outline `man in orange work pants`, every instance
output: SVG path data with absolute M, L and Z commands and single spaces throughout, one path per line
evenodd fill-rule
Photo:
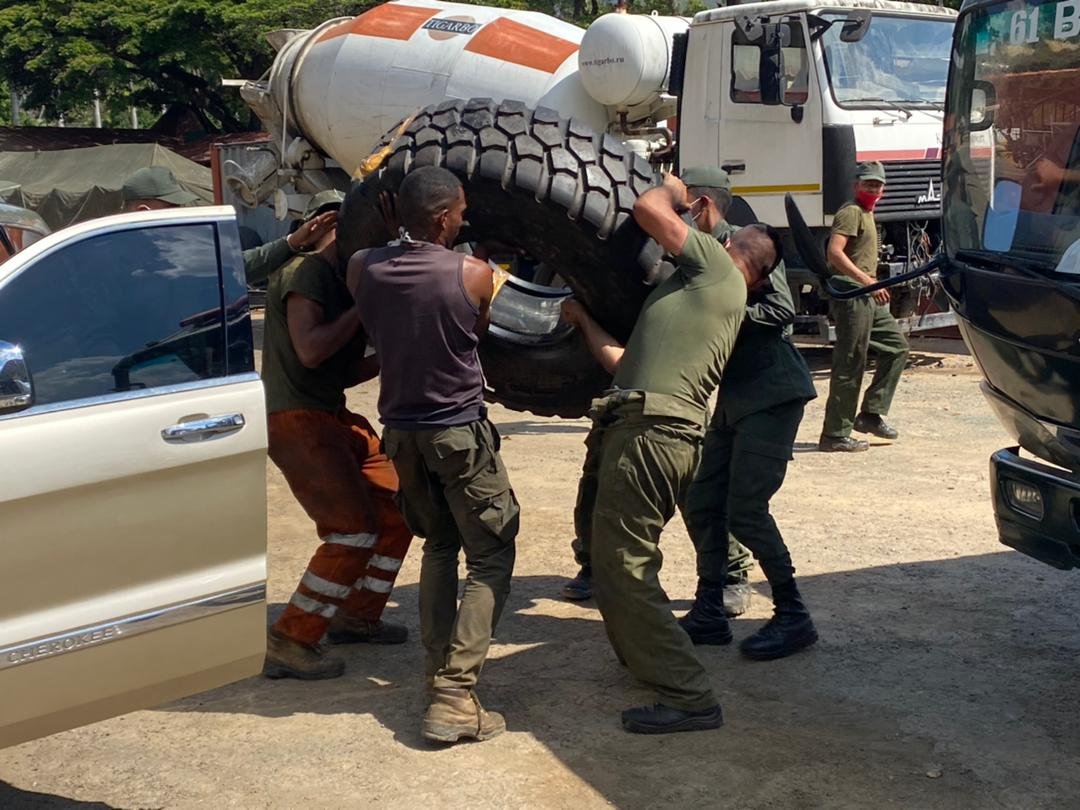
M 344 660 L 326 653 L 319 643 L 325 634 L 330 643 L 402 644 L 407 638 L 406 628 L 381 621 L 381 616 L 412 537 L 393 501 L 399 483 L 391 462 L 380 451 L 378 434 L 365 418 L 346 410 L 344 389 L 376 376 L 377 365 L 364 359 L 364 338 L 357 309 L 337 269 L 336 247 L 331 232 L 313 253 L 297 256 L 272 275 L 268 289 L 262 375 L 267 396 L 269 455 L 316 526 L 321 542 L 284 611 L 269 632 L 264 674 L 273 678 L 329 679 L 343 674 Z

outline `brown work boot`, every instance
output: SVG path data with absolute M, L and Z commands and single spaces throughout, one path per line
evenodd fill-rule
M 364 643 L 383 645 L 402 644 L 408 639 L 408 632 L 405 626 L 378 620 L 374 621 L 345 615 L 339 611 L 331 620 L 326 638 L 329 643 L 336 645 L 341 644 Z
M 307 680 L 332 679 L 342 675 L 345 668 L 344 659 L 326 654 L 318 646 L 309 646 L 295 641 L 271 629 L 267 638 L 267 649 L 263 672 L 266 677 L 274 679 L 289 677 Z
M 424 717 L 422 733 L 425 738 L 440 742 L 452 743 L 464 738 L 473 738 L 480 741 L 488 740 L 504 732 L 506 727 L 504 718 L 498 713 L 484 710 L 473 691 L 465 688 L 435 688 L 432 701 Z

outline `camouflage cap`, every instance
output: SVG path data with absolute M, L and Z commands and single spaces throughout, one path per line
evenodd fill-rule
M 312 196 L 305 209 L 302 219 L 306 221 L 321 213 L 331 210 L 335 210 L 341 206 L 345 195 L 341 192 L 335 189 L 331 189 L 321 191 Z
M 886 179 L 885 171 L 882 163 L 878 161 L 861 162 L 857 168 L 857 178 L 860 180 L 876 180 L 885 183 Z
M 182 206 L 190 205 L 198 201 L 198 197 L 181 186 L 169 169 L 162 167 L 148 167 L 139 170 L 128 177 L 122 188 L 122 194 L 125 202 L 140 200 L 156 199 L 173 205 Z
M 679 177 L 688 188 L 716 188 L 730 190 L 731 184 L 729 174 L 722 168 L 715 166 L 698 166 L 687 168 L 679 172 Z

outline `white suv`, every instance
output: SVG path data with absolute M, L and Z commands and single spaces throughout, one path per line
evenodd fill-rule
M 0 264 L 0 713 L 0 747 L 227 683 L 258 672 L 264 657 L 266 552 L 266 438 L 264 393 L 256 372 L 239 235 L 232 208 L 220 207 L 156 211 L 91 220 L 45 237 Z

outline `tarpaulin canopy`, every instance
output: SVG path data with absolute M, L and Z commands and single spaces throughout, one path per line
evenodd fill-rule
M 137 170 L 148 167 L 164 167 L 170 170 L 180 184 L 199 197 L 202 204 L 212 204 L 213 198 L 211 170 L 156 144 L 113 144 L 86 148 L 41 152 L 0 152 L 0 200 L 35 210 L 54 231 L 76 222 L 120 212 L 122 205 L 121 190 L 126 179 Z

